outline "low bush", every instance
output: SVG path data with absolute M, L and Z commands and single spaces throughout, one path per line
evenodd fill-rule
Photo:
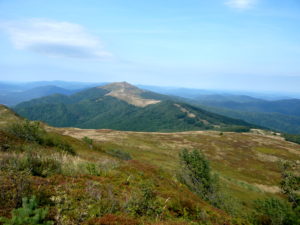
M 40 128 L 40 126 L 39 122 L 31 122 L 28 120 L 23 121 L 25 122 L 16 122 L 9 125 L 6 129 L 6 131 L 10 134 L 19 138 L 26 141 L 33 142 L 41 142 L 42 138 L 42 137 L 45 133 L 45 131 L 44 130 Z
M 83 165 L 87 171 L 87 174 L 94 176 L 100 176 L 102 173 L 101 168 L 94 163 L 87 163 L 83 164 Z
M 127 216 L 115 215 L 111 214 L 107 214 L 100 218 L 94 218 L 90 220 L 89 220 L 84 224 L 87 225 L 115 225 L 119 224 L 126 225 L 138 225 L 142 224 L 138 221 Z
M 65 141 L 62 140 L 59 136 L 55 136 L 50 134 L 45 134 L 42 139 L 40 144 L 44 145 L 45 146 L 51 147 L 55 147 L 64 152 L 68 153 L 72 155 L 75 155 L 75 151 L 71 145 Z
M 116 149 L 111 149 L 113 150 L 108 150 L 105 152 L 113 156 L 123 160 L 131 160 L 132 158 L 130 154 L 126 152 Z
M 240 202 L 235 198 L 229 195 L 220 189 L 220 184 L 219 179 L 217 175 L 212 173 L 209 162 L 201 151 L 195 150 L 188 152 L 187 150 L 183 150 L 180 154 L 181 165 L 181 169 L 178 174 L 179 181 L 186 185 L 189 189 L 203 199 L 207 201 L 214 206 L 225 211 L 231 215 L 235 216 L 240 213 Z
M 281 190 L 283 194 L 287 197 L 288 201 L 292 204 L 293 208 L 298 208 L 299 212 L 299 217 L 300 215 L 300 177 L 299 173 L 294 172 L 296 171 L 300 171 L 300 166 L 295 163 L 294 164 L 287 162 L 281 162 L 281 175 L 282 179 L 280 183 Z
M 12 210 L 12 218 L 9 219 L 4 217 L 0 218 L 0 222 L 1 222 L 5 225 L 51 225 L 54 223 L 51 221 L 46 220 L 47 215 L 48 213 L 48 209 L 40 208 L 38 208 L 38 203 L 35 196 L 33 196 L 33 197 L 29 199 L 25 197 L 25 198 L 22 199 L 22 207 L 17 209 Z
M 13 139 L 5 132 L 0 130 L 0 151 L 5 152 L 7 152 L 11 150 L 12 148 L 12 144 L 10 143 L 12 143 L 11 139 Z
M 42 156 L 35 153 L 30 152 L 26 152 L 28 153 L 16 155 L 18 154 L 12 154 L 4 156 L 2 158 L 0 162 L 0 170 L 5 171 L 26 171 L 32 175 L 37 176 L 46 177 L 54 174 L 58 174 L 62 172 L 62 168 L 61 163 L 60 161 L 52 157 L 48 156 Z
M 237 133 L 245 132 L 249 132 L 251 128 L 246 126 L 227 126 L 229 127 L 225 127 L 221 129 L 221 131 L 230 132 L 239 132 Z
M 85 224 L 82 222 L 89 220 L 93 218 L 99 218 L 107 214 L 114 214 L 120 212 L 121 209 L 120 202 L 117 196 L 119 194 L 114 189 L 113 185 L 103 183 L 103 182 L 94 181 L 91 179 L 86 179 L 86 182 L 80 184 L 72 183 L 73 188 L 71 188 L 67 191 L 63 189 L 56 191 L 56 195 L 51 198 L 54 204 L 57 211 L 55 218 L 57 218 L 57 224 Z
M 297 220 L 297 217 L 293 211 L 291 205 L 285 201 L 284 200 L 280 200 L 276 198 L 265 198 L 267 199 L 260 200 L 256 200 L 255 203 L 255 212 L 253 218 L 253 223 L 259 225 L 263 224 L 270 225 L 286 225 L 299 224 L 299 217 Z
M 143 185 L 141 188 L 139 193 L 131 198 L 126 207 L 126 211 L 137 217 L 146 216 L 153 217 L 157 217 L 162 214 L 163 210 L 163 206 L 158 200 L 156 194 L 153 190 L 150 185 Z
M 7 171 L 0 171 L 0 216 L 8 216 L 12 209 L 16 208 L 21 206 L 22 202 L 22 198 L 24 197 L 32 194 L 32 183 L 28 172 L 17 172 L 9 170 Z
M 93 144 L 93 139 L 90 139 L 90 138 L 86 136 L 82 138 L 82 142 L 83 141 L 90 146 L 94 145 Z
M 25 169 L 26 167 L 30 169 L 31 173 L 33 176 L 37 176 L 46 177 L 54 174 L 58 174 L 61 173 L 61 162 L 53 158 L 47 157 L 43 157 L 36 155 L 31 154 L 26 157 L 25 165 Z
M 26 121 L 13 123 L 6 127 L 6 132 L 25 141 L 30 142 L 34 142 L 40 145 L 57 148 L 62 151 L 69 153 L 73 155 L 75 154 L 75 152 L 72 146 L 61 138 L 60 136 L 49 133 L 42 129 L 39 122 L 31 122 L 27 120 L 24 120 Z
M 300 135 L 298 134 L 283 134 L 282 136 L 284 137 L 286 141 L 294 142 L 295 143 L 300 144 Z

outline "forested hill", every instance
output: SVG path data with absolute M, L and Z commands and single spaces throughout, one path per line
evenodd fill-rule
M 206 96 L 200 96 L 197 98 L 190 101 L 191 104 L 195 103 L 198 106 L 206 110 L 230 117 L 243 120 L 247 122 L 283 132 L 298 134 L 300 133 L 300 99 L 290 99 L 271 101 L 267 101 L 265 100 L 252 98 L 248 96 L 233 96 L 211 95 Z
M 174 131 L 197 130 L 213 129 L 224 130 L 239 130 L 243 131 L 249 129 L 252 125 L 241 120 L 233 119 L 203 110 L 185 103 L 179 102 L 168 96 L 155 93 L 143 90 L 124 82 L 120 82 L 85 90 L 69 96 L 60 94 L 53 95 L 21 103 L 14 108 L 17 113 L 31 120 L 41 120 L 53 126 L 64 127 L 72 126 L 72 127 L 101 129 L 99 128 L 135 131 Z

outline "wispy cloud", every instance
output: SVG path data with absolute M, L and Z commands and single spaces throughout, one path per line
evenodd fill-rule
M 228 0 L 224 3 L 228 6 L 236 9 L 243 10 L 248 9 L 253 7 L 256 2 L 256 0 Z
M 50 56 L 58 56 L 71 58 L 94 59 L 104 60 L 112 57 L 111 53 L 105 50 L 100 40 L 95 36 L 86 31 L 86 29 L 82 26 L 77 24 L 66 22 L 60 22 L 42 19 L 32 19 L 24 21 L 2 23 L 0 27 L 6 31 L 9 35 L 13 44 L 16 49 L 24 49 Z

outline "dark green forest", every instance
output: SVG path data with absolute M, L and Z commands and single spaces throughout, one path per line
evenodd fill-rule
M 69 126 L 83 128 L 98 128 L 134 131 L 167 131 L 202 130 L 209 129 L 243 131 L 250 130 L 248 129 L 254 126 L 241 120 L 233 119 L 213 113 L 191 105 L 173 100 L 169 97 L 151 92 L 144 92 L 141 97 L 161 100 L 161 103 L 149 105 L 145 107 L 137 107 L 126 102 L 110 96 L 105 95 L 109 91 L 99 88 L 92 88 L 69 96 L 58 94 L 33 100 L 19 104 L 13 109 L 20 115 L 31 120 L 40 120 L 57 127 L 65 127 Z M 188 113 L 183 111 L 176 104 L 188 111 Z

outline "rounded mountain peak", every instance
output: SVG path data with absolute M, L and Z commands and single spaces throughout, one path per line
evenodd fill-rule
M 151 104 L 155 104 L 160 102 L 160 100 L 148 99 L 143 97 L 142 94 L 147 92 L 134 86 L 126 82 L 114 82 L 116 83 L 111 83 L 107 85 L 99 87 L 100 88 L 108 91 L 110 92 L 105 95 L 107 96 L 111 96 L 127 102 L 127 103 L 140 107 L 144 107 Z
M 112 83 L 102 86 L 98 87 L 100 88 L 111 91 L 124 90 L 138 90 L 142 91 L 142 90 L 124 81 L 125 82 L 116 82 Z

